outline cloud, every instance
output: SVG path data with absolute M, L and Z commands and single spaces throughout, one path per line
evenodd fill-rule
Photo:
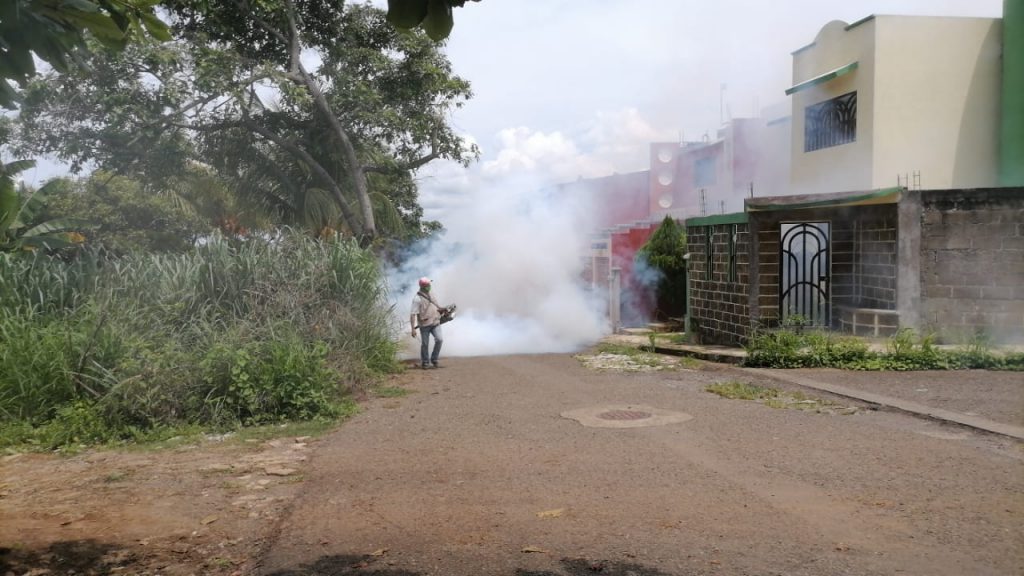
M 635 108 L 598 112 L 584 122 L 566 131 L 544 131 L 525 126 L 510 127 L 499 130 L 495 138 L 497 148 L 489 153 L 484 149 L 484 160 L 467 168 L 452 162 L 434 162 L 419 173 L 420 201 L 428 217 L 443 219 L 450 210 L 468 202 L 474 190 L 499 187 L 509 180 L 525 181 L 540 188 L 563 182 L 642 170 L 648 167 L 649 143 L 660 141 L 675 141 L 679 136 L 669 129 L 658 128 Z M 466 141 L 476 141 L 468 135 Z

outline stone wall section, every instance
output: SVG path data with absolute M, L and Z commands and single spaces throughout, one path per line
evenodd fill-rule
M 1000 188 L 976 190 L 924 191 L 921 195 L 921 329 L 938 332 L 947 341 L 963 340 L 981 332 L 1004 342 L 1024 342 L 1024 188 Z
M 750 233 L 747 223 L 687 227 L 687 240 L 689 253 L 690 307 L 689 313 L 691 328 L 701 343 L 740 345 L 750 336 L 750 315 L 748 306 L 751 262 L 750 255 Z M 709 276 L 708 261 L 708 234 L 711 238 L 711 268 Z M 734 237 L 731 252 L 730 237 Z

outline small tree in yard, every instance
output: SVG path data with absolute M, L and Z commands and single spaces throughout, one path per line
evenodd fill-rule
M 643 259 L 646 264 L 660 272 L 656 292 L 657 296 L 656 317 L 661 320 L 682 317 L 686 311 L 686 261 L 684 257 L 686 253 L 686 234 L 685 227 L 667 215 L 661 224 L 648 241 L 638 252 L 637 259 Z

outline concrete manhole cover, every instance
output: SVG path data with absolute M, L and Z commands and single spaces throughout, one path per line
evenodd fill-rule
M 638 405 L 604 405 L 582 408 L 561 413 L 562 417 L 575 420 L 585 427 L 616 428 L 628 428 L 657 426 L 685 422 L 692 419 L 691 415 L 685 413 Z
M 612 420 L 623 421 L 640 420 L 649 418 L 653 415 L 647 412 L 632 410 L 611 410 L 609 411 L 598 414 L 597 417 L 604 420 Z

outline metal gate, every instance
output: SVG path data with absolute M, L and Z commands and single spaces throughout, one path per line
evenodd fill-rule
M 780 304 L 780 314 L 783 321 L 798 314 L 804 325 L 830 326 L 830 255 L 829 250 L 830 222 L 805 222 L 800 223 L 785 223 L 781 225 Z

